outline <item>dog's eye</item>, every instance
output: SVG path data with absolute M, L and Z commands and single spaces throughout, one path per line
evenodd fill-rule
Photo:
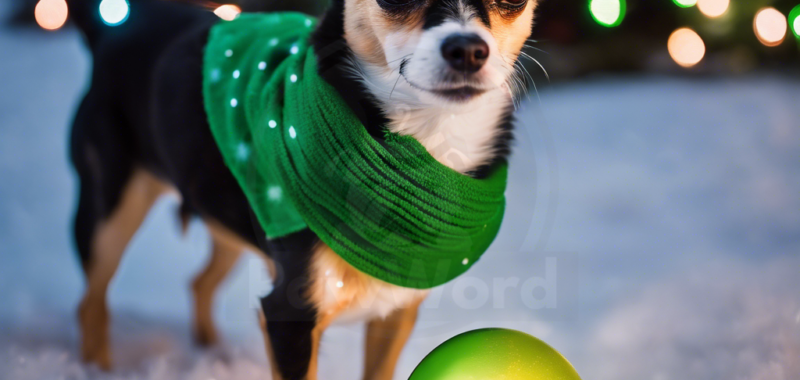
M 523 7 L 527 2 L 529 0 L 498 0 L 497 3 L 501 6 L 508 8 L 515 9 Z

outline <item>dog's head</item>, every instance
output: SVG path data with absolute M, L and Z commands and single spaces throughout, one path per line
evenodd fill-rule
M 478 99 L 482 93 L 500 89 L 509 94 L 508 87 L 515 70 L 514 65 L 531 31 L 537 0 L 344 0 L 344 32 L 348 44 L 358 59 L 368 67 L 371 74 L 393 81 L 393 87 L 404 81 L 405 92 L 424 102 L 443 104 L 464 104 Z

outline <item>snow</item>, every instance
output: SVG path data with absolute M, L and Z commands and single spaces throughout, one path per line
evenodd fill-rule
M 739 78 L 603 77 L 549 87 L 523 105 L 511 171 L 507 217 L 496 244 L 465 276 L 435 291 L 422 310 L 419 323 L 400 361 L 396 378 L 406 378 L 427 352 L 456 333 L 487 326 L 515 328 L 536 335 L 560 350 L 586 379 L 741 379 L 784 380 L 799 378 L 800 306 L 797 270 L 800 266 L 800 111 L 798 79 L 763 73 Z M 78 361 L 75 309 L 84 285 L 69 233 L 77 183 L 67 160 L 68 125 L 86 83 L 90 60 L 75 31 L 4 30 L 0 35 L 0 180 L 0 377 L 14 379 L 262 379 L 270 377 L 255 316 L 256 298 L 270 289 L 260 260 L 252 255 L 242 259 L 218 293 L 215 313 L 224 341 L 220 347 L 205 351 L 191 345 L 189 281 L 207 259 L 208 239 L 204 227 L 195 222 L 183 237 L 175 217 L 176 201 L 167 197 L 158 203 L 132 243 L 109 293 L 116 370 L 105 374 Z M 361 374 L 363 329 L 357 324 L 332 327 L 322 342 L 320 369 L 322 379 L 351 379 Z

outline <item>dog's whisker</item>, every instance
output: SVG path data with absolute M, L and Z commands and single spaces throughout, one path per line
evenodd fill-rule
M 514 73 L 510 73 L 507 83 L 512 96 L 512 102 L 516 110 L 519 105 L 519 96 L 522 91 L 520 84 L 518 79 Z
M 393 86 L 391 91 L 389 95 L 389 99 L 392 99 L 392 96 L 394 91 L 402 76 L 403 75 L 399 73 L 396 81 L 395 82 L 394 86 Z
M 513 89 L 512 99 L 515 109 L 518 109 L 521 103 L 521 97 L 523 94 L 527 95 L 527 88 L 520 78 L 520 72 L 516 65 L 519 61 L 515 61 L 514 64 L 509 63 L 508 58 L 502 55 L 499 55 L 505 64 L 503 68 L 505 70 L 508 77 L 507 83 L 509 83 L 509 87 Z
M 395 59 L 391 61 L 388 61 L 387 64 L 390 64 L 396 62 L 400 60 L 404 60 L 414 55 L 414 53 L 409 53 L 411 54 L 408 54 L 399 58 Z
M 519 67 L 527 73 L 528 77 L 529 79 L 530 77 L 531 85 L 533 86 L 537 99 L 537 101 L 541 107 L 541 99 L 540 95 L 538 91 L 538 88 L 535 82 L 528 71 L 520 61 L 517 61 Z
M 550 54 L 550 53 L 540 48 L 525 44 L 524 43 L 523 48 L 528 48 L 536 50 L 545 54 L 551 55 Z
M 534 80 L 531 75 L 527 69 L 524 64 L 523 64 L 519 61 L 518 60 L 516 65 L 518 72 L 519 70 L 521 75 L 524 70 L 524 74 L 528 76 L 527 77 L 533 84 Z
M 520 52 L 520 56 L 530 60 L 537 64 L 540 67 L 549 82 L 551 80 L 549 74 L 540 62 L 531 56 L 526 53 L 522 52 Z
M 530 80 L 530 81 L 534 88 L 536 92 L 537 98 L 539 98 L 539 94 L 534 80 L 528 71 L 522 63 L 518 61 L 518 67 L 522 69 Z M 526 90 L 526 94 L 529 99 L 530 99 L 529 91 L 527 91 Z M 526 89 L 527 90 L 527 86 Z

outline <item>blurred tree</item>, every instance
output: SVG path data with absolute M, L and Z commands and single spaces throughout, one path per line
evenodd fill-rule
M 771 5 L 787 16 L 800 0 L 732 0 L 728 12 L 715 20 L 701 14 L 697 7 L 681 8 L 671 0 L 627 0 L 627 12 L 620 26 L 609 28 L 596 23 L 590 13 L 590 0 L 540 0 L 533 35 L 525 50 L 531 59 L 524 57 L 522 61 L 533 79 L 539 84 L 546 78 L 542 70 L 532 59 L 540 61 L 550 72 L 552 79 L 557 80 L 601 72 L 675 71 L 689 73 L 737 73 L 765 67 L 796 70 L 800 52 L 798 40 L 788 31 L 786 41 L 776 47 L 766 47 L 759 42 L 753 30 L 753 20 L 758 10 Z M 672 62 L 667 53 L 667 41 L 671 33 L 681 27 L 690 27 L 698 33 L 706 44 L 707 54 L 703 62 L 692 69 L 683 69 Z M 290 10 L 321 16 L 331 0 L 222 0 L 218 3 L 198 0 L 162 0 L 192 3 L 208 8 L 213 8 L 225 2 L 238 4 L 244 11 L 257 12 L 284 11 Z M 35 25 L 33 10 L 38 0 L 13 0 L 15 11 L 12 22 L 16 24 Z M 133 6 L 139 0 L 129 0 Z M 67 0 L 72 1 L 101 1 L 97 0 Z
M 222 0 L 212 1 L 214 2 L 198 0 L 162 0 L 165 1 L 180 1 L 188 3 L 194 3 L 201 6 L 228 4 L 238 4 L 244 11 L 255 12 L 284 11 L 296 11 L 316 15 L 321 15 L 328 6 L 328 0 Z M 23 25 L 35 25 L 34 12 L 34 8 L 39 0 L 13 0 L 12 5 L 13 7 L 11 20 L 12 24 Z M 73 1 L 94 1 L 99 4 L 100 0 L 70 0 Z M 127 0 L 131 3 L 135 4 L 137 0 Z
M 776 47 L 766 47 L 759 42 L 754 32 L 753 21 L 758 9 L 771 6 L 787 16 L 800 0 L 732 0 L 726 13 L 715 20 L 703 15 L 697 7 L 681 8 L 671 0 L 627 0 L 627 12 L 621 25 L 611 28 L 600 25 L 591 18 L 588 0 L 566 1 L 542 0 L 533 33 L 531 45 L 548 53 L 532 49 L 525 51 L 542 62 L 556 80 L 601 72 L 661 71 L 708 74 L 712 73 L 731 74 L 762 68 L 797 70 L 799 57 L 798 40 L 789 32 L 784 42 Z M 707 49 L 706 59 L 694 68 L 687 70 L 672 62 L 667 53 L 667 41 L 671 33 L 682 26 L 692 28 L 703 38 Z M 538 81 L 543 77 L 536 78 L 536 65 L 525 64 Z

